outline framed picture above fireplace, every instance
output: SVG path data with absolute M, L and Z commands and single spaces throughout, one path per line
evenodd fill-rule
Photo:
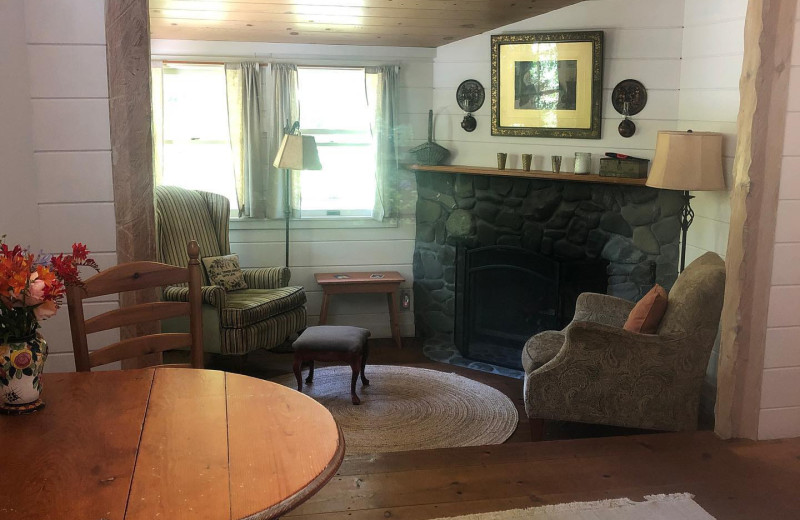
M 603 31 L 580 31 L 492 35 L 491 40 L 491 101 L 492 109 L 491 134 L 501 136 L 516 136 L 597 139 L 601 138 L 603 52 Z

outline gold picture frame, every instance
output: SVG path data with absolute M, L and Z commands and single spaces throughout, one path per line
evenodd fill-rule
M 501 136 L 600 139 L 602 118 L 603 31 L 578 31 L 495 35 L 491 36 L 491 134 Z

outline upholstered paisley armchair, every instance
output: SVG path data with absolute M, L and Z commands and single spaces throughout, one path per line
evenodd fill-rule
M 696 430 L 701 388 L 718 329 L 723 300 L 725 277 L 725 262 L 715 253 L 706 253 L 688 266 L 680 275 L 669 293 L 667 310 L 655 335 L 628 332 L 622 328 L 634 304 L 625 300 L 600 294 L 584 293 L 578 298 L 574 320 L 562 331 L 548 331 L 535 335 L 526 344 L 521 357 L 525 371 L 524 392 L 525 408 L 531 422 L 534 439 L 541 438 L 542 420 L 558 420 L 673 431 Z
M 291 335 L 306 328 L 306 294 L 301 286 L 289 286 L 290 272 L 287 267 L 266 267 L 242 270 L 247 289 L 226 292 L 222 287 L 210 284 L 207 273 L 203 270 L 203 342 L 205 351 L 226 354 L 244 354 L 260 348 L 272 349 L 281 344 Z M 185 267 L 187 260 L 184 251 L 189 240 L 197 240 L 202 258 L 230 254 L 229 229 L 230 212 L 228 199 L 220 195 L 170 186 L 160 186 L 155 189 L 156 228 L 159 262 Z M 188 301 L 188 287 L 171 287 L 164 290 L 163 299 L 170 301 Z M 161 327 L 166 332 L 188 330 L 188 323 L 165 319 Z

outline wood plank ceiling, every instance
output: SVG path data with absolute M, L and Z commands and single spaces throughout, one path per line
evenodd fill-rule
M 410 47 L 436 47 L 576 3 L 581 0 L 150 0 L 151 38 L 224 41 L 251 41 L 281 43 L 405 46 Z

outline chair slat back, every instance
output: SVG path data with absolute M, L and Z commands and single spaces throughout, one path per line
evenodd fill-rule
M 201 317 L 201 277 L 198 244 L 193 240 L 187 246 L 189 261 L 186 268 L 153 262 L 132 262 L 112 267 L 86 280 L 83 286 L 71 286 L 67 288 L 67 300 L 76 366 L 77 371 L 88 371 L 92 368 L 113 362 L 178 348 L 191 347 L 191 367 L 203 368 L 202 324 Z M 110 294 L 178 284 L 187 282 L 189 287 L 189 302 L 158 302 L 141 304 L 114 310 L 89 319 L 85 319 L 83 305 L 85 299 Z M 185 334 L 152 334 L 124 340 L 101 348 L 89 353 L 87 334 L 120 327 L 161 320 L 185 315 L 189 316 L 190 332 Z

